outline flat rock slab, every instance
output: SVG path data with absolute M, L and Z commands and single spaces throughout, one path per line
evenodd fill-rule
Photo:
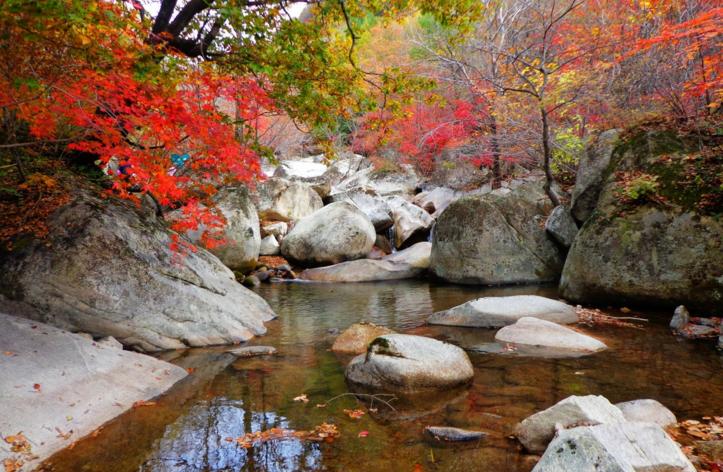
M 589 395 L 587 396 L 571 396 L 564 399 L 547 409 L 532 415 L 521 422 L 516 428 L 515 435 L 529 452 L 542 452 L 554 436 L 557 429 L 584 424 L 590 425 L 620 423 L 626 421 L 621 411 L 602 396 Z
M 639 399 L 615 404 L 615 406 L 621 410 L 626 420 L 632 422 L 643 422 L 654 423 L 664 428 L 677 422 L 676 416 L 666 407 L 656 400 L 652 399 Z
M 238 357 L 253 357 L 258 356 L 273 355 L 277 353 L 277 349 L 272 346 L 248 346 L 234 349 L 227 351 Z
M 665 432 L 659 425 L 650 423 L 638 423 L 633 422 L 579 427 L 561 431 L 551 443 L 532 472 L 583 472 L 587 471 L 614 472 L 694 472 L 695 468 L 683 453 L 679 447 Z
M 436 441 L 453 442 L 465 442 L 483 439 L 487 435 L 484 432 L 467 430 L 453 427 L 437 426 L 428 426 L 423 429 L 425 433 Z
M 148 356 L 103 345 L 48 325 L 0 313 L 0 344 L 4 353 L 0 358 L 0 433 L 4 437 L 23 431 L 32 447 L 33 460 L 11 452 L 6 448 L 0 448 L 0 463 L 7 458 L 20 460 L 26 463 L 26 470 L 31 470 L 33 465 L 90 433 L 105 423 L 132 407 L 135 402 L 148 400 L 161 394 L 187 374 L 184 369 Z
M 568 324 L 578 322 L 578 317 L 574 307 L 562 302 L 544 297 L 532 295 L 521 295 L 519 296 L 497 297 L 487 297 L 476 299 L 444 311 L 437 312 L 426 321 L 430 324 L 456 326 L 490 328 L 497 328 L 513 324 L 521 318 L 526 317 L 533 317 L 557 323 Z
M 369 344 L 378 337 L 387 334 L 392 334 L 395 332 L 388 328 L 370 323 L 355 323 L 348 328 L 341 334 L 337 337 L 332 346 L 332 351 L 344 354 L 361 354 L 366 352 Z
M 552 322 L 529 317 L 519 319 L 514 325 L 504 327 L 497 332 L 495 336 L 496 341 L 524 347 L 529 354 L 534 354 L 530 347 L 539 347 L 547 353 L 552 350 L 560 352 L 568 351 L 575 354 L 582 353 L 588 354 L 604 350 L 608 347 L 597 339 Z
M 385 391 L 415 392 L 449 388 L 469 383 L 473 377 L 472 365 L 466 353 L 459 347 L 427 337 L 399 334 L 391 334 L 377 337 L 369 346 L 367 352 L 354 358 L 347 367 L 345 374 L 347 380 L 354 384 Z

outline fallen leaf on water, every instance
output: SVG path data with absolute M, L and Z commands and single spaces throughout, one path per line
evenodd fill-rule
M 361 438 L 366 438 L 369 434 L 369 432 L 365 430 L 366 431 L 361 431 L 358 433 L 358 437 Z
M 293 401 L 297 402 L 301 402 L 308 403 L 309 401 L 306 394 L 303 394 L 293 398 Z
M 344 409 L 344 413 L 348 415 L 351 419 L 358 419 L 365 415 L 365 413 L 363 410 L 357 409 L 356 410 Z
M 420 463 L 416 463 L 413 468 L 412 471 L 415 472 L 423 472 L 424 469 Z
M 146 406 L 151 406 L 156 405 L 156 402 L 154 401 L 139 400 L 133 403 L 133 408 L 141 407 Z

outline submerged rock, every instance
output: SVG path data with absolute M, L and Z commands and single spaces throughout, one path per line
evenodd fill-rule
M 571 246 L 578 231 L 578 228 L 569 210 L 563 206 L 555 207 L 547 219 L 545 225 L 545 231 L 549 234 L 560 244 L 567 249 Z
M 606 345 L 597 339 L 552 322 L 530 317 L 525 317 L 518 320 L 515 324 L 501 328 L 495 335 L 495 341 L 526 347 L 529 354 L 530 348 L 540 348 L 544 350 L 588 354 L 607 349 Z
M 406 249 L 383 257 L 379 259 L 362 259 L 344 262 L 328 266 L 307 269 L 298 275 L 300 279 L 324 282 L 361 282 L 406 279 L 417 277 L 424 273 L 429 266 L 429 257 L 431 250 L 431 243 L 421 242 Z
M 438 219 L 433 233 L 431 269 L 436 275 L 445 280 L 458 283 L 479 284 L 508 284 L 549 282 L 558 280 L 563 261 L 561 249 L 550 239 L 542 227 L 542 223 L 551 209 L 540 182 L 526 182 L 507 192 L 494 192 L 484 195 L 474 195 L 461 198 L 451 203 Z
M 688 311 L 685 306 L 681 305 L 675 308 L 673 319 L 672 317 L 671 321 L 669 325 L 670 328 L 677 331 L 682 329 L 690 323 L 690 315 Z
M 561 431 L 551 443 L 538 463 L 532 472 L 578 472 L 585 471 L 616 472 L 695 472 L 695 468 L 686 457 L 678 446 L 659 425 L 648 423 L 619 423 L 615 424 L 601 424 L 593 426 L 583 426 Z
M 9 447 L 0 449 L 0 464 L 6 459 L 21 459 L 29 469 L 55 452 L 70 445 L 139 402 L 146 401 L 158 396 L 188 374 L 184 369 L 148 356 L 108 346 L 101 342 L 95 343 L 82 337 L 48 325 L 0 313 L 0 345 L 6 354 L 0 357 L 0 397 L 2 401 L 2 413 L 0 417 L 0 434 L 4 437 L 22 431 L 32 446 L 32 457 L 11 453 Z
M 639 399 L 615 404 L 615 406 L 621 410 L 626 420 L 632 422 L 639 422 L 654 423 L 664 428 L 678 422 L 675 415 L 666 407 L 656 400 L 652 399 Z
M 429 317 L 427 321 L 430 324 L 487 328 L 497 328 L 513 324 L 522 317 L 533 317 L 559 323 L 576 323 L 578 319 L 575 308 L 563 302 L 539 296 L 529 295 L 520 296 L 496 297 L 483 297 L 443 311 L 438 312 Z
M 314 264 L 333 263 L 338 263 L 346 260 L 357 259 L 367 256 L 372 249 L 376 236 L 374 227 L 365 214 L 350 202 L 337 202 L 326 206 L 297 222 L 296 226 L 286 235 L 281 244 L 281 251 L 284 256 L 302 263 Z
M 227 351 L 236 356 L 244 358 L 249 357 L 262 356 L 269 355 L 273 355 L 277 353 L 277 349 L 272 346 L 246 346 Z
M 484 432 L 467 430 L 459 428 L 442 426 L 426 426 L 423 431 L 437 441 L 458 442 L 462 442 L 473 441 L 482 439 L 487 435 Z
M 395 332 L 388 328 L 370 323 L 361 322 L 353 324 L 338 336 L 334 342 L 331 349 L 332 351 L 344 354 L 361 354 L 366 352 L 369 344 L 378 337 L 387 334 L 392 334 Z
M 385 391 L 395 391 L 410 392 L 450 388 L 468 383 L 474 375 L 472 365 L 464 351 L 459 347 L 430 338 L 418 336 L 398 334 L 391 334 L 378 337 L 369 346 L 367 352 L 354 358 L 347 367 L 345 373 L 347 380 L 354 384 Z
M 589 425 L 622 423 L 626 421 L 621 411 L 602 396 L 590 395 L 586 396 L 570 396 L 547 409 L 532 415 L 521 422 L 516 428 L 515 435 L 529 452 L 542 452 L 553 438 L 557 430 L 561 428 L 567 428 L 579 425 Z
M 113 336 L 125 345 L 148 351 L 241 342 L 266 332 L 264 322 L 276 317 L 269 306 L 261 297 L 237 284 L 233 272 L 203 248 L 180 256 L 170 248 L 172 234 L 163 222 L 141 212 L 131 204 L 113 199 L 101 199 L 88 190 L 78 190 L 70 203 L 57 210 L 48 221 L 50 232 L 46 240 L 32 242 L 8 255 L 0 263 L 0 282 L 8 298 L 22 301 L 33 309 L 32 318 L 69 330 L 89 332 L 95 336 Z

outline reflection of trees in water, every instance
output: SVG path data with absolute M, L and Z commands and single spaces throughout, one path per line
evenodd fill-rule
M 304 470 L 317 470 L 321 468 L 321 452 L 317 444 L 304 442 L 294 438 L 279 439 L 256 445 L 248 450 L 238 446 L 234 439 L 248 432 L 264 431 L 274 427 L 290 429 L 289 420 L 272 412 L 253 412 L 242 408 L 242 401 L 219 397 L 209 401 L 200 402 L 192 407 L 188 413 L 166 428 L 163 438 L 158 441 L 150 458 L 140 468 L 140 472 L 238 471 L 242 470 L 275 471 Z M 230 443 L 226 438 L 234 438 Z

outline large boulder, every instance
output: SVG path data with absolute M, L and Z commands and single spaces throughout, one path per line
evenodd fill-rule
M 412 278 L 422 275 L 429 266 L 429 259 L 431 251 L 431 243 L 421 242 L 399 252 L 385 256 L 380 259 L 362 259 L 344 262 L 328 266 L 306 269 L 299 275 L 299 279 L 323 282 L 359 282 L 393 280 Z
M 513 324 L 523 317 L 534 317 L 557 323 L 576 323 L 578 319 L 575 308 L 563 302 L 535 295 L 521 295 L 517 296 L 497 297 L 485 297 L 473 300 L 446 310 L 435 313 L 427 319 L 428 324 L 486 328 L 497 328 Z
M 256 197 L 258 213 L 263 220 L 274 220 L 287 221 L 298 220 L 323 207 L 322 199 L 316 191 L 306 183 L 274 177 L 262 183 L 258 184 Z
M 723 314 L 723 222 L 720 205 L 710 205 L 720 190 L 710 177 L 717 173 L 715 161 L 701 157 L 698 138 L 681 136 L 671 132 L 642 132 L 627 139 L 616 150 L 595 211 L 582 227 L 570 249 L 560 281 L 561 295 L 569 300 L 588 303 L 616 303 L 673 306 L 684 304 L 690 308 Z
M 530 317 L 525 317 L 518 320 L 515 324 L 501 328 L 495 335 L 496 341 L 524 348 L 530 354 L 530 348 L 541 353 L 548 352 L 552 353 L 589 354 L 607 349 L 606 345 L 593 337 L 583 334 L 553 322 Z
M 570 248 L 578 231 L 578 228 L 569 210 L 561 205 L 554 208 L 545 223 L 545 231 L 556 241 L 565 248 Z
M 370 189 L 380 196 L 403 195 L 412 195 L 414 191 L 419 183 L 419 178 L 411 165 L 403 165 L 396 169 L 391 170 L 383 169 L 376 169 L 372 167 L 365 167 L 356 172 L 332 186 L 332 194 L 358 189 Z
M 134 205 L 113 199 L 102 199 L 89 189 L 75 191 L 71 202 L 57 210 L 48 220 L 49 234 L 46 239 L 27 243 L 0 259 L 0 286 L 4 295 L 29 307 L 32 318 L 69 330 L 87 332 L 97 336 L 113 336 L 125 345 L 148 351 L 240 342 L 265 332 L 264 322 L 274 318 L 274 313 L 262 298 L 237 284 L 232 272 L 210 253 L 201 248 L 181 254 L 171 249 L 173 235 L 162 221 L 139 211 Z
M 473 367 L 465 352 L 459 347 L 433 339 L 419 336 L 398 334 L 390 334 L 378 337 L 369 344 L 367 352 L 354 358 L 347 367 L 345 373 L 347 380 L 354 384 L 373 389 L 388 391 L 415 392 L 428 390 L 445 389 L 469 383 L 473 376 Z
M 620 135 L 620 130 L 614 129 L 603 132 L 597 136 L 594 141 L 587 146 L 579 161 L 574 189 L 572 193 L 571 214 L 577 221 L 581 223 L 587 220 L 595 208 L 611 159 L 612 154 Z
M 407 241 L 413 241 L 421 237 L 425 239 L 428 232 L 434 223 L 434 219 L 426 211 L 419 207 L 398 196 L 387 197 L 387 202 L 391 209 L 394 222 L 394 246 L 401 249 Z
M 291 180 L 310 181 L 312 182 L 316 179 L 324 175 L 328 169 L 328 167 L 313 157 L 299 158 L 281 161 L 274 173 L 274 177 L 281 177 Z
M 549 239 L 541 224 L 551 209 L 539 181 L 524 182 L 513 189 L 500 189 L 485 195 L 476 195 L 464 197 L 453 202 L 438 218 L 433 234 L 433 242 L 431 269 L 438 277 L 451 282 L 472 284 L 505 284 L 550 282 L 558 279 L 563 263 L 561 249 Z
M 436 187 L 431 190 L 419 193 L 414 197 L 413 202 L 416 205 L 422 208 L 430 214 L 436 219 L 453 201 L 464 195 L 462 193 L 446 187 Z
M 351 202 L 367 215 L 374 226 L 376 231 L 379 232 L 386 230 L 394 224 L 392 217 L 392 211 L 388 203 L 371 189 L 364 190 L 362 189 L 356 189 L 335 194 L 330 197 L 331 202 L 346 201 Z
M 666 407 L 656 400 L 652 399 L 638 399 L 630 401 L 615 404 L 622 412 L 626 420 L 630 422 L 639 422 L 654 423 L 664 428 L 677 423 L 676 416 Z
M 394 333 L 394 331 L 383 326 L 378 326 L 372 323 L 363 323 L 354 323 L 337 337 L 332 346 L 331 351 L 343 354 L 362 354 L 366 352 L 369 344 L 375 339 L 380 336 Z
M 529 452 L 539 452 L 544 451 L 548 444 L 553 438 L 557 430 L 561 428 L 567 428 L 583 424 L 588 425 L 622 423 L 626 421 L 621 411 L 602 396 L 590 395 L 586 396 L 571 396 L 564 399 L 547 409 L 534 414 L 523 420 L 516 428 L 515 435 Z
M 278 255 L 280 251 L 280 247 L 278 241 L 274 235 L 269 235 L 261 240 L 259 254 L 265 256 L 271 256 Z
M 311 264 L 338 263 L 345 260 L 358 259 L 367 256 L 372 249 L 376 236 L 374 227 L 365 214 L 350 202 L 336 202 L 326 206 L 297 222 L 296 226 L 286 235 L 281 244 L 281 252 L 287 258 L 303 263 Z
M 227 187 L 220 190 L 214 197 L 215 204 L 226 219 L 226 224 L 221 235 L 223 239 L 223 244 L 209 248 L 210 252 L 217 256 L 226 266 L 236 271 L 245 272 L 255 267 L 259 254 L 261 241 L 258 214 L 246 187 Z M 202 227 L 195 231 L 186 234 L 192 242 L 199 244 L 201 234 L 206 228 Z
M 619 423 L 577 427 L 559 432 L 534 468 L 532 472 L 580 472 L 584 471 L 615 472 L 695 472 L 695 468 L 678 446 L 659 425 L 648 423 Z
M 32 447 L 28 454 L 12 453 L 8 444 L 0 448 L 0 463 L 19 461 L 29 470 L 40 461 L 92 432 L 111 419 L 129 409 L 136 403 L 148 400 L 162 393 L 187 374 L 184 369 L 148 356 L 107 346 L 48 325 L 0 313 L 0 344 L 4 353 L 0 358 L 0 396 L 0 437 L 7 438 L 21 432 Z

